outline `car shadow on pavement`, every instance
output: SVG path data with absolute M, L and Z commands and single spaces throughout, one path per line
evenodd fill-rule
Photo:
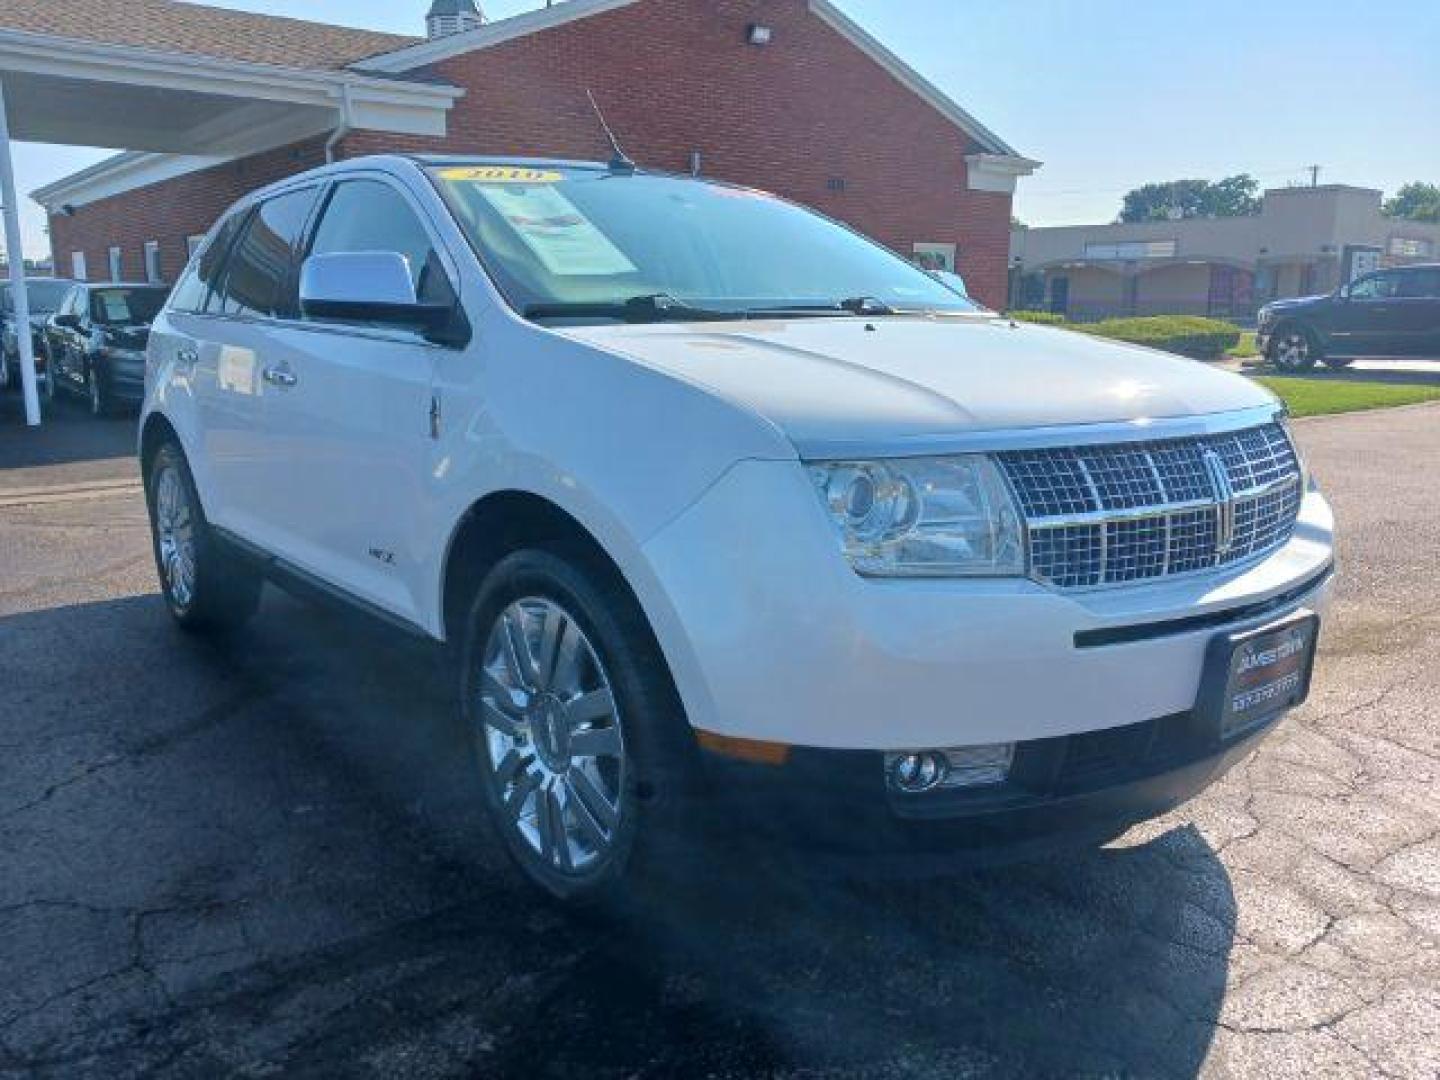
M 135 411 L 129 410 L 105 417 L 92 417 L 83 403 L 59 399 L 42 405 L 42 423 L 37 429 L 26 426 L 22 398 L 17 392 L 0 393 L 0 470 L 29 469 L 90 463 L 107 475 L 133 470 L 137 441 L 138 419 Z
M 270 595 L 251 629 L 217 644 L 177 633 L 152 595 L 0 618 L 0 752 L 0 1069 L 111 1076 L 233 1073 L 534 1076 L 1196 1074 L 1205 1058 L 1221 1003 L 1235 925 L 1235 903 L 1225 869 L 1197 831 L 1183 826 L 1147 843 L 907 884 L 820 879 L 775 847 L 709 848 L 678 866 L 666 884 L 619 909 L 573 916 L 516 886 L 484 835 L 445 667 L 434 651 Z

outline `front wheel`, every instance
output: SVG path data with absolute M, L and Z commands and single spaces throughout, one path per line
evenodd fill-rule
M 229 630 L 244 624 L 255 614 L 263 581 L 253 569 L 240 562 L 223 547 L 206 521 L 188 465 L 177 443 L 167 442 L 157 451 L 151 464 L 146 485 L 152 533 L 152 547 L 164 597 L 174 619 L 185 630 L 200 632 Z
M 93 363 L 87 366 L 86 375 L 88 399 L 91 415 L 98 418 L 109 415 L 112 410 L 110 395 L 107 389 L 101 373 L 97 365 Z
M 45 367 L 46 375 L 42 390 L 43 400 L 48 403 L 53 403 L 58 392 L 58 371 L 54 354 L 47 341 L 43 349 L 46 362 Z
M 559 900 L 584 903 L 605 899 L 656 867 L 663 840 L 675 834 L 675 811 L 686 783 L 687 726 L 643 615 L 625 588 L 585 560 L 525 549 L 503 559 L 485 579 L 471 607 L 463 654 L 463 705 L 489 818 L 511 859 L 528 880 Z
M 1270 360 L 1275 367 L 1283 372 L 1296 373 L 1311 370 L 1321 356 L 1320 348 L 1312 333 L 1302 326 L 1293 325 L 1283 328 L 1277 333 L 1270 350 Z

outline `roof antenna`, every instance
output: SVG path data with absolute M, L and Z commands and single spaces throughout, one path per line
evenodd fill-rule
M 636 163 L 626 155 L 613 131 L 608 124 L 591 90 L 587 88 L 586 93 L 593 110 L 612 148 L 613 155 L 608 165 L 610 171 L 620 173 L 634 173 L 637 169 Z

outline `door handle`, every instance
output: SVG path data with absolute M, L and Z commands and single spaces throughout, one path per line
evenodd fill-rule
M 276 366 L 264 369 L 262 376 L 265 381 L 273 385 L 284 387 L 294 387 L 298 381 L 298 377 L 288 367 Z

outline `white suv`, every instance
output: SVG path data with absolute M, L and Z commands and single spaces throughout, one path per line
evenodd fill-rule
M 254 613 L 263 577 L 311 587 L 456 650 L 464 719 L 474 734 L 478 789 L 518 866 L 559 897 L 593 898 L 645 866 L 700 793 L 731 797 L 746 820 L 801 837 L 814 853 L 903 869 L 1037 853 L 1058 841 L 1098 843 L 1198 792 L 1305 696 L 1332 569 L 1332 514 L 1305 474 L 1274 398 L 1252 382 L 1187 360 L 997 317 L 849 229 L 763 192 L 614 165 L 377 157 L 315 170 L 246 197 L 215 227 L 150 335 L 141 450 L 164 596 L 184 627 L 230 628 Z

